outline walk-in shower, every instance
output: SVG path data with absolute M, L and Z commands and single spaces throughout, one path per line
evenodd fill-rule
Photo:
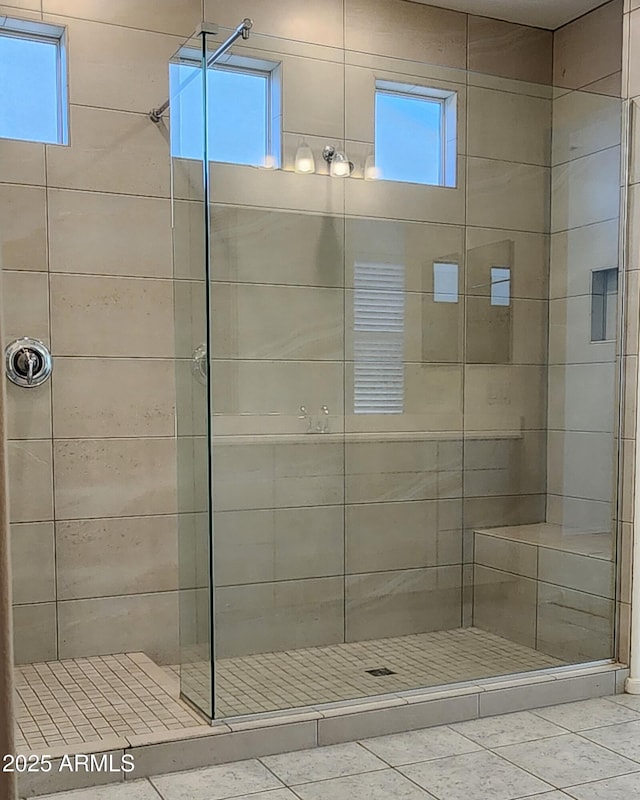
M 226 79 L 263 81 L 257 93 L 239 97 L 210 67 L 228 30 L 194 36 L 174 57 L 171 103 L 179 498 L 181 692 L 208 717 L 225 717 L 334 702 L 614 657 L 617 426 L 617 338 L 621 132 L 620 99 L 259 34 L 225 52 Z M 238 138 L 233 105 L 263 118 L 260 144 L 250 156 L 225 157 L 222 123 Z M 350 165 L 338 174 L 323 156 L 328 148 Z M 422 134 L 433 166 L 413 144 Z M 185 138 L 186 122 L 202 136 Z

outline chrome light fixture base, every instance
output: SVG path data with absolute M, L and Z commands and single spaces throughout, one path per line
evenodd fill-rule
M 347 177 L 351 175 L 354 169 L 354 164 L 349 160 L 344 152 L 337 150 L 333 145 L 328 145 L 323 148 L 322 155 L 324 159 L 330 166 L 330 174 L 334 177 Z

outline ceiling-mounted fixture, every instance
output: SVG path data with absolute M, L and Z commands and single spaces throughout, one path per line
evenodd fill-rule
M 325 161 L 329 162 L 330 168 L 330 175 L 333 177 L 346 177 L 350 176 L 354 168 L 354 164 L 349 160 L 344 152 L 337 150 L 334 146 L 328 145 L 323 150 L 322 154 Z

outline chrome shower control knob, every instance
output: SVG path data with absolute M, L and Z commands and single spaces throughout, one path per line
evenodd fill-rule
M 5 363 L 7 376 L 15 385 L 25 388 L 35 388 L 46 382 L 52 373 L 53 365 L 52 359 L 49 349 L 42 341 L 28 337 L 24 337 L 12 341 L 5 349 Z

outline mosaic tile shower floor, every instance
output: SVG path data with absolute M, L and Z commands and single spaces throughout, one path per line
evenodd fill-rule
M 450 683 L 460 682 L 559 666 L 564 662 L 477 628 L 465 628 L 392 638 L 222 659 L 215 663 L 219 718 L 298 707 L 311 706 Z M 208 664 L 186 665 L 191 697 L 207 698 Z M 366 672 L 382 668 L 390 669 L 393 674 L 377 677 Z M 179 667 L 168 667 L 177 677 Z
M 218 717 L 227 717 L 342 701 L 430 686 L 560 666 L 563 662 L 479 629 L 469 628 L 385 639 L 225 659 L 217 661 Z M 177 731 L 206 723 L 179 698 L 178 667 L 159 667 L 143 654 L 133 653 L 25 665 L 17 668 L 17 700 L 18 748 L 34 750 L 93 742 L 112 736 L 138 735 L 166 730 Z M 208 665 L 189 664 L 188 679 L 192 696 L 200 690 L 207 696 Z M 387 669 L 393 674 L 374 676 L 366 670 Z

